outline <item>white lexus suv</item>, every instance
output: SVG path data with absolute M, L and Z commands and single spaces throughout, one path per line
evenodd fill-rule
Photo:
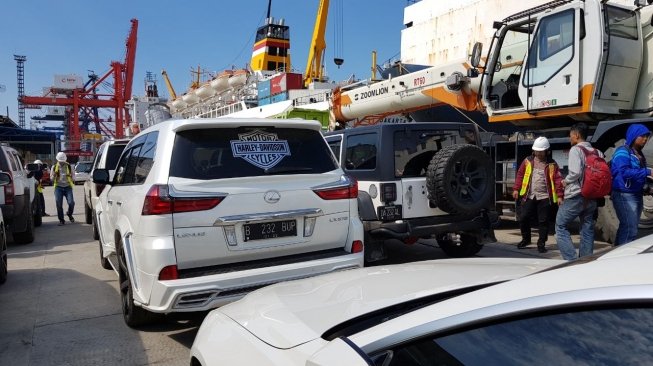
M 356 181 L 343 173 L 322 135 L 318 122 L 298 120 L 189 119 L 165 121 L 149 128 L 132 139 L 122 153 L 112 181 L 104 168 L 93 171 L 93 182 L 108 185 L 99 197 L 101 207 L 95 212 L 100 232 L 101 257 L 107 258 L 118 274 L 125 322 L 132 327 L 156 321 L 162 313 L 206 310 L 236 300 L 252 290 L 277 282 L 363 266 L 363 227 L 358 214 Z

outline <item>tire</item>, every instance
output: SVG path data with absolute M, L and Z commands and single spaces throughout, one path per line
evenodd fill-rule
M 494 193 L 494 172 L 492 160 L 479 146 L 466 144 L 446 147 L 437 152 L 430 162 L 427 173 L 427 187 L 429 199 L 435 202 L 438 208 L 450 214 L 470 214 L 475 213 L 484 208 L 491 207 Z
M 385 247 L 385 241 L 382 239 L 376 239 L 372 238 L 370 234 L 366 231 L 364 234 L 364 261 L 365 265 L 379 261 L 387 258 Z
M 95 214 L 93 211 L 92 216 L 92 232 L 93 238 L 94 240 L 98 240 L 100 239 L 99 230 L 95 216 Z
M 133 290 L 128 272 L 124 254 L 122 251 L 122 243 L 117 243 L 118 253 L 118 262 L 119 266 L 118 270 L 119 280 L 119 288 L 121 299 L 123 318 L 125 322 L 129 327 L 134 328 L 154 323 L 162 318 L 162 314 L 153 313 L 135 305 L 133 297 Z
M 33 212 L 33 216 L 34 226 L 39 228 L 42 224 L 42 218 L 41 213 L 42 211 L 39 199 L 36 196 L 35 201 L 35 206 L 32 211 Z
M 461 234 L 461 239 L 459 244 L 451 240 L 442 238 L 438 238 L 437 241 L 440 247 L 446 255 L 450 257 L 457 258 L 469 257 L 475 255 L 482 249 L 483 245 L 478 243 L 476 236 L 468 234 Z
M 109 270 L 113 269 L 108 259 L 103 256 L 102 242 L 99 242 L 99 246 L 100 262 L 102 268 Z
M 86 224 L 92 224 L 92 211 L 91 209 L 85 201 L 84 203 L 85 221 Z
M 31 211 L 31 205 L 28 205 L 27 220 L 27 229 L 23 232 L 13 232 L 13 236 L 14 240 L 17 244 L 28 244 L 33 242 L 35 237 L 34 236 L 34 231 L 35 227 L 34 218 Z
M 6 237 L 4 232 L 4 224 L 0 223 L 3 228 L 0 228 L 0 240 L 2 241 L 0 245 L 0 251 L 2 254 L 0 260 L 0 284 L 4 284 L 6 281 L 8 276 L 7 253 Z

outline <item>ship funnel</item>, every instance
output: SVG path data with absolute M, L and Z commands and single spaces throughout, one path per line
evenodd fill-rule
M 268 17 L 270 18 L 266 18 L 266 25 L 273 24 L 274 22 L 274 18 L 272 17 Z
M 280 18 L 278 22 L 278 26 L 279 25 L 283 26 L 285 24 L 285 20 L 284 18 Z

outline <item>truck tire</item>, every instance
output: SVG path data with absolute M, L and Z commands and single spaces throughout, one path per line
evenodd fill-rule
M 385 247 L 385 241 L 382 239 L 374 239 L 368 232 L 364 232 L 364 261 L 365 265 L 379 261 L 387 258 Z
M 483 245 L 478 243 L 478 239 L 474 235 L 468 234 L 461 234 L 460 243 L 457 243 L 452 240 L 443 238 L 438 238 L 437 240 L 438 244 L 445 254 L 451 257 L 457 258 L 468 257 L 472 256 L 476 254 L 482 249 Z
M 4 227 L 0 227 L 0 241 L 1 239 L 0 248 L 0 253 L 3 253 L 0 257 L 0 285 L 6 282 L 8 274 L 7 257 L 7 252 L 6 237 L 4 231 Z
M 465 144 L 445 147 L 436 153 L 429 164 L 427 174 L 427 187 L 429 199 L 435 202 L 438 208 L 448 213 L 472 214 L 492 205 L 494 185 L 494 172 L 492 160 L 482 149 L 475 145 Z
M 22 232 L 13 232 L 14 243 L 15 242 L 19 244 L 28 244 L 34 242 L 34 219 L 32 213 L 32 209 L 31 205 L 27 205 L 27 219 L 26 230 Z
M 103 255 L 102 243 L 100 241 L 99 243 L 99 247 L 100 261 L 101 267 L 108 270 L 113 269 L 109 260 L 105 257 Z
M 95 240 L 99 240 L 100 238 L 99 231 L 94 211 L 92 214 L 92 231 L 93 239 Z
M 117 243 L 118 253 L 118 262 L 119 288 L 120 292 L 123 316 L 125 322 L 129 327 L 134 328 L 154 323 L 162 318 L 162 314 L 153 313 L 143 308 L 138 306 L 134 303 L 133 292 L 133 288 L 130 279 L 124 253 L 122 251 L 122 243 Z

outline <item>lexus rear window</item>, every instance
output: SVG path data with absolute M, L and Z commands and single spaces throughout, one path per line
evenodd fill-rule
M 204 180 L 239 177 L 292 174 L 321 174 L 338 168 L 330 150 L 319 131 L 302 129 L 263 127 L 248 127 L 235 129 L 220 128 L 188 130 L 177 133 L 173 149 L 170 171 L 170 176 L 185 178 Z

